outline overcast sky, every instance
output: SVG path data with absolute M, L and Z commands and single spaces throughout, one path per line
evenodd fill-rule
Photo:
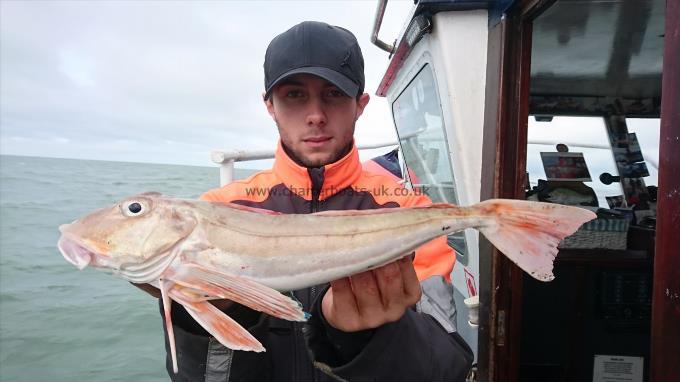
M 358 37 L 366 62 L 367 91 L 373 97 L 357 126 L 357 143 L 383 142 L 396 139 L 386 100 L 373 95 L 388 64 L 388 56 L 370 43 L 369 39 L 377 1 L 205 1 L 23 1 L 1 0 L 0 8 L 0 153 L 5 154 L 202 165 L 210 165 L 210 151 L 216 149 L 271 149 L 277 142 L 276 129 L 261 101 L 263 86 L 262 64 L 267 44 L 275 35 L 304 20 L 318 20 L 348 28 Z M 380 37 L 390 42 L 396 39 L 411 8 L 412 1 L 389 1 Z

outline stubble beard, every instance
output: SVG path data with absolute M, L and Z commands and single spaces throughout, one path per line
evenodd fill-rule
M 333 154 L 329 160 L 317 159 L 319 160 L 312 160 L 305 158 L 294 151 L 283 143 L 283 140 L 281 140 L 282 147 L 288 156 L 299 165 L 308 168 L 318 168 L 338 161 L 350 152 L 353 146 L 353 140 L 350 140 L 347 146 L 342 148 Z M 281 137 L 279 121 L 275 118 L 274 120 L 279 132 L 280 137 Z M 355 130 L 355 126 L 356 122 L 354 122 L 352 128 L 352 137 Z

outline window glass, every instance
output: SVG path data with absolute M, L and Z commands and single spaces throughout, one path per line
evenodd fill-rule
M 530 117 L 528 129 L 527 170 L 531 187 L 536 186 L 539 179 L 546 180 L 546 176 L 541 158 L 540 152 L 557 152 L 556 147 L 558 143 L 567 144 L 569 152 L 582 153 L 589 171 L 592 181 L 584 183 L 593 189 L 597 195 L 599 207 L 609 208 L 605 196 L 613 196 L 622 195 L 622 190 L 619 182 L 614 182 L 608 185 L 600 182 L 600 174 L 607 173 L 618 177 L 618 172 L 607 134 L 604 120 L 599 117 L 555 117 L 549 122 L 537 122 L 534 117 Z
M 436 85 L 432 71 L 429 65 L 425 65 L 393 103 L 392 109 L 402 151 L 403 158 L 407 168 L 407 176 L 415 190 L 426 193 L 436 203 L 449 203 L 458 204 L 453 175 L 445 132 L 444 123 L 440 102 L 436 89 Z M 463 231 L 449 236 L 449 244 L 459 253 L 458 260 L 467 265 L 465 256 L 467 252 Z

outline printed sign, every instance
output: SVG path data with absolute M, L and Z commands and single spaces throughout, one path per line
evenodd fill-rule
M 594 355 L 594 361 L 593 382 L 643 382 L 643 357 L 620 356 L 608 355 Z

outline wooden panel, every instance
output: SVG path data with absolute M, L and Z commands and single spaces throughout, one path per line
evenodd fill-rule
M 504 20 L 490 30 L 488 39 L 487 76 L 483 152 L 483 169 L 493 169 L 482 174 L 481 198 L 524 198 L 526 160 L 532 20 L 556 0 L 530 0 L 521 2 L 517 8 L 509 12 Z M 484 239 L 480 237 L 480 296 L 482 304 L 480 311 L 481 324 L 479 334 L 479 380 L 513 382 L 518 380 L 522 286 L 522 271 L 496 250 Z
M 507 23 L 507 18 L 489 29 L 488 44 L 484 118 L 484 127 L 482 147 L 482 169 L 494 169 L 481 173 L 481 185 L 480 196 L 481 200 L 495 198 L 497 187 L 496 166 L 498 162 L 496 158 L 497 136 L 497 131 L 500 124 L 500 108 L 502 67 L 505 30 Z M 480 304 L 478 336 L 478 381 L 483 382 L 493 380 L 495 362 L 494 357 L 495 353 L 492 345 L 495 341 L 495 309 L 491 309 L 494 305 L 494 284 L 490 281 L 495 279 L 493 273 L 496 268 L 493 265 L 494 246 L 480 234 L 479 239 L 479 286 Z
M 504 70 L 508 92 L 501 104 L 506 118 L 499 131 L 497 153 L 499 168 L 497 175 L 499 180 L 497 198 L 525 199 L 524 192 L 526 161 L 531 45 L 531 24 L 522 13 L 517 15 L 509 30 L 506 51 L 511 52 Z M 506 334 L 496 339 L 496 371 L 494 381 L 517 381 L 519 376 L 519 364 L 521 329 L 522 282 L 523 278 L 522 271 L 503 255 L 496 250 L 493 257 L 498 268 L 495 279 L 496 285 L 497 333 Z
M 659 166 L 658 212 L 657 223 L 656 250 L 654 268 L 654 287 L 652 305 L 651 378 L 652 382 L 658 382 L 676 380 L 680 374 L 680 363 L 677 358 L 680 353 L 680 234 L 680 176 L 680 126 L 680 61 L 680 1 L 669 0 L 666 5 L 665 32 L 663 72 Z

